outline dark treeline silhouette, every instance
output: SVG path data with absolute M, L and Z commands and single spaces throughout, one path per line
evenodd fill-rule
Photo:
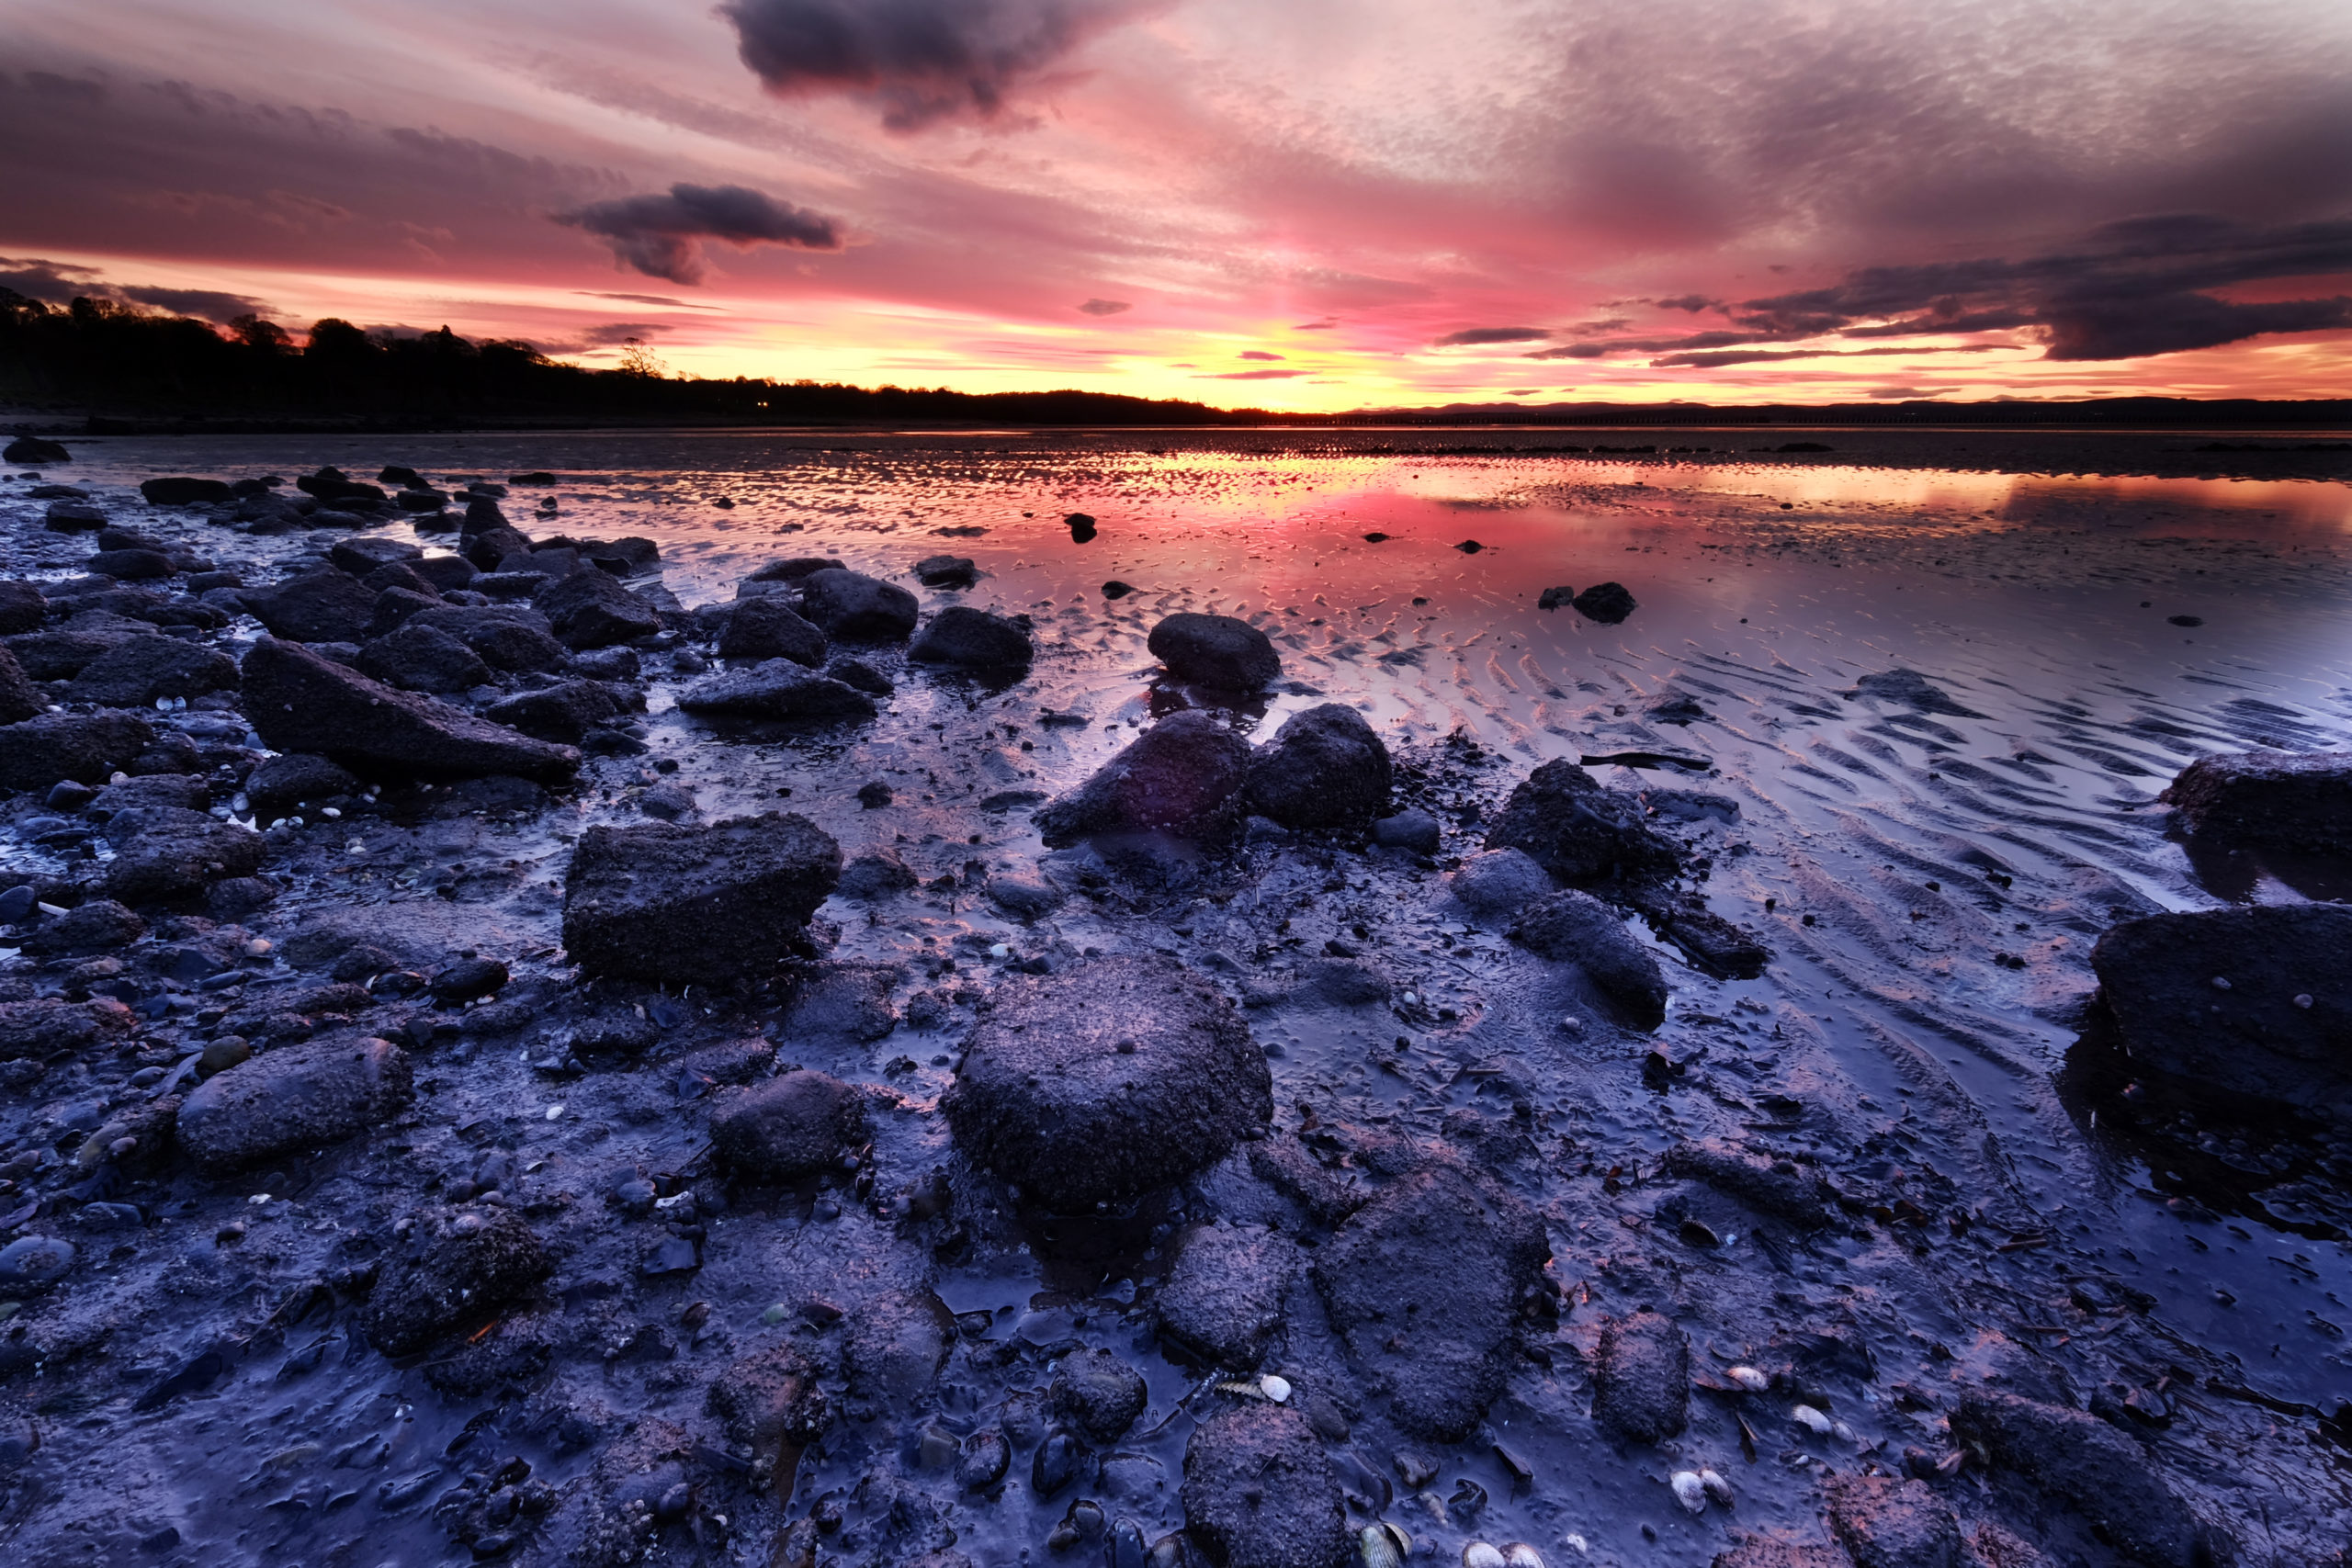
M 413 335 L 367 332 L 344 320 L 319 321 L 299 343 L 279 325 L 248 315 L 221 327 L 88 297 L 56 308 L 0 287 L 0 402 L 85 419 L 92 434 L 195 429 L 221 433 L 367 427 L 389 430 L 548 425 L 1228 426 L 1365 424 L 1612 426 L 1738 424 L 2154 427 L 2253 426 L 2342 428 L 2352 423 L 2352 401 L 2205 400 L 2149 396 L 2072 400 L 1886 401 L 1836 405 L 1560 404 L 1364 409 L 1334 414 L 1282 413 L 1078 390 L 989 393 L 751 378 L 700 378 L 661 375 L 648 355 L 632 353 L 625 368 L 594 369 L 557 363 L 523 341 L 469 341 L 447 330 Z

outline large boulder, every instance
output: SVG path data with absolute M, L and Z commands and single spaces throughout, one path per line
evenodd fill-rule
M 42 694 L 34 686 L 12 653 L 0 647 L 0 724 L 14 724 L 35 716 L 45 711 L 47 705 Z
M 723 1090 L 714 1103 L 710 1131 L 714 1155 L 731 1175 L 752 1182 L 779 1182 L 834 1170 L 861 1140 L 865 1120 L 862 1104 L 854 1089 L 820 1071 L 791 1070 L 748 1089 Z
M 71 452 L 61 443 L 31 435 L 19 435 L 9 442 L 5 450 L 0 450 L 0 460 L 17 465 L 50 465 L 72 461 Z
M 1553 893 L 1524 908 L 1511 934 L 1521 944 L 1550 962 L 1575 962 L 1642 1030 L 1654 1030 L 1664 1021 L 1668 993 L 1664 975 L 1652 953 L 1631 934 L 1615 910 L 1589 894 L 1569 890 Z
M 129 712 L 105 711 L 90 714 L 46 713 L 0 728 L 0 788 L 17 791 L 44 791 L 67 778 L 89 784 L 103 784 L 113 773 L 125 770 L 155 741 L 155 730 L 145 719 Z
M 1604 788 L 1579 767 L 1561 759 L 1540 765 L 1514 789 L 1486 840 L 1487 850 L 1514 848 L 1524 852 L 1555 876 L 1569 882 L 1590 882 L 1623 875 L 1673 871 L 1679 861 L 1676 847 L 1647 826 L 1642 803 L 1635 796 Z
M 850 641 L 892 641 L 904 639 L 915 630 L 920 604 L 914 594 L 899 587 L 861 573 L 829 566 L 801 577 L 801 614 L 831 637 Z
M 2352 953 L 2352 906 L 2313 904 L 2251 907 L 2148 916 L 2117 925 L 2103 935 L 2090 955 L 2102 997 L 2135 1067 L 2195 1088 L 2352 1116 L 2352 985 L 2345 961 Z
M 969 1157 L 1019 1187 L 1025 1197 L 1051 1209 L 1074 1210 L 1163 1187 L 1213 1163 L 1272 1117 L 1271 1072 L 1231 1002 L 1202 979 L 1164 959 L 1119 955 L 1084 961 L 1055 976 L 1010 977 L 985 1001 L 943 1105 L 956 1141 Z
M 775 658 L 746 670 L 729 671 L 708 676 L 678 695 L 678 706 L 691 713 L 771 719 L 872 718 L 877 711 L 872 697 L 840 681 L 815 672 L 787 658 Z
M 1281 661 L 1266 634 L 1244 621 L 1231 617 L 1186 612 L 1170 615 L 1155 626 L 1148 637 L 1148 648 L 1178 681 L 1228 691 L 1255 691 L 1280 675 Z
M 1048 845 L 1062 846 L 1093 834 L 1159 830 L 1203 840 L 1225 837 L 1239 820 L 1250 752 L 1246 742 L 1209 714 L 1186 709 L 1160 720 L 1078 787 L 1047 806 L 1035 818 Z
M 2206 1568 L 2215 1561 L 2227 1561 L 2226 1549 L 2166 1485 L 2145 1447 L 2093 1415 L 2004 1393 L 1972 1388 L 1962 1393 L 1948 1417 L 1952 1437 L 1988 1453 L 1995 1467 L 2018 1472 L 2047 1494 L 2074 1506 L 2098 1536 L 2126 1558 L 2152 1568 Z
M 802 816 L 772 813 L 700 827 L 661 822 L 630 828 L 592 827 L 581 837 L 567 877 L 562 936 L 572 958 L 593 973 L 653 981 L 711 984 L 763 976 L 772 969 L 838 881 L 842 858 L 838 844 Z
M 2245 754 L 2204 756 L 2182 771 L 2158 799 L 2174 807 L 2190 833 L 2306 852 L 2352 852 L 2352 752 L 2299 755 L 2260 749 Z
M 1655 1312 L 1644 1311 L 1603 1325 L 1596 1354 L 1594 1416 L 1619 1436 L 1639 1442 L 1657 1442 L 1682 1432 L 1688 1422 L 1690 1372 L 1688 1338 L 1674 1322 Z
M 786 659 L 814 669 L 822 666 L 829 648 L 823 632 L 795 611 L 783 594 L 768 594 L 739 601 L 729 609 L 717 649 L 722 658 L 753 660 Z
M 628 642 L 661 630 L 660 617 L 653 606 L 631 592 L 615 576 L 594 566 L 582 566 L 537 593 L 532 606 L 546 617 L 556 637 L 571 649 L 582 650 Z
M 407 1106 L 413 1098 L 413 1069 L 406 1053 L 385 1040 L 343 1034 L 267 1051 L 216 1075 L 186 1095 L 177 1115 L 176 1139 L 197 1165 L 217 1173 L 340 1142 L 383 1122 Z
M 371 634 L 378 593 L 347 573 L 330 567 L 322 567 L 283 581 L 266 589 L 243 589 L 239 596 L 245 608 L 277 637 L 298 642 L 362 642 Z
M 426 776 L 514 775 L 547 782 L 565 781 L 577 772 L 580 759 L 576 750 L 534 739 L 426 696 L 398 692 L 286 640 L 264 639 L 247 653 L 243 668 L 246 718 L 274 750 L 316 752 L 347 765 L 392 769 Z
M 1541 1221 L 1517 1198 L 1449 1163 L 1427 1165 L 1384 1190 L 1346 1222 L 1316 1258 L 1312 1276 L 1355 1364 L 1374 1388 L 1388 1394 L 1396 1423 L 1414 1434 L 1448 1443 L 1466 1438 L 1501 1391 L 1512 1359 L 1511 1344 L 1525 1291 L 1538 1283 L 1550 1250 Z
M 366 643 L 360 649 L 356 667 L 373 679 L 405 691 L 438 695 L 458 694 L 492 680 L 489 667 L 473 649 L 457 637 L 412 617 L 390 631 Z M 493 713 L 500 722 L 513 722 Z
M 0 580 L 0 635 L 11 636 L 36 630 L 44 623 L 48 614 L 48 600 L 34 584 L 21 580 Z
M 1249 809 L 1286 827 L 1307 829 L 1362 827 L 1388 809 L 1393 770 L 1387 749 L 1356 708 L 1341 704 L 1325 704 L 1293 716 L 1250 757 L 1244 793 Z
M 168 807 L 139 810 L 137 827 L 125 838 L 116 837 L 116 854 L 106 869 L 104 886 L 108 896 L 125 904 L 175 900 L 199 895 L 215 881 L 256 874 L 263 860 L 264 841 L 258 833 L 239 825 L 216 819 L 202 812 Z
M 118 642 L 84 667 L 65 694 L 65 700 L 104 706 L 147 707 L 162 697 L 187 698 L 235 688 L 240 681 L 237 663 L 225 653 L 174 637 L 140 634 Z
M 408 1216 L 397 1249 L 385 1260 L 360 1320 L 370 1343 L 386 1355 L 401 1356 L 423 1350 L 450 1330 L 495 1314 L 502 1306 L 548 1276 L 553 1266 L 546 1249 L 521 1214 L 507 1206 L 486 1206 L 427 1210 Z
M 227 502 L 231 497 L 230 486 L 224 481 L 213 479 L 175 476 L 151 479 L 141 482 L 140 488 L 142 497 L 153 505 L 175 506 Z
M 633 689 L 599 681 L 576 680 L 524 692 L 500 701 L 482 710 L 485 716 L 542 739 L 574 744 L 582 742 L 594 727 L 642 706 L 642 698 Z
M 1028 631 L 1015 620 L 969 606 L 954 605 L 939 611 L 910 649 L 909 659 L 921 662 L 984 669 L 1026 668 L 1034 660 L 1034 649 Z
M 1187 1444 L 1181 1496 L 1187 1530 L 1222 1568 L 1344 1568 L 1351 1561 L 1344 1496 L 1337 1472 L 1305 1416 L 1286 1405 L 1250 1401 L 1216 1414 L 1196 1427 Z
M 37 682 L 74 678 L 96 659 L 128 638 L 153 634 L 153 625 L 106 613 L 84 611 L 56 627 L 11 637 L 6 645 L 29 679 Z
M 571 649 L 555 638 L 545 617 L 522 606 L 445 606 L 420 610 L 403 624 L 443 631 L 465 643 L 492 669 L 511 672 L 548 671 L 560 669 L 571 656 Z

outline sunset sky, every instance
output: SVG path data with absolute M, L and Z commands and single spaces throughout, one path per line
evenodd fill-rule
M 0 284 L 55 302 L 86 292 L 220 320 L 254 310 L 298 331 L 316 318 L 527 340 L 554 356 L 606 366 L 633 335 L 681 372 L 999 389 L 1069 387 L 1303 411 L 1453 402 L 2105 395 L 2317 397 L 2352 393 L 2352 4 L 2317 0 L 8 0 L 0 9 Z

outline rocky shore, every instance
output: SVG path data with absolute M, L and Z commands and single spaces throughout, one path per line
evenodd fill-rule
M 1746 852 L 1737 802 L 1679 762 L 1621 788 L 1576 749 L 1526 766 L 1464 738 L 1395 744 L 1340 700 L 1253 722 L 1295 679 L 1264 626 L 1184 611 L 1152 625 L 1148 722 L 1020 705 L 1057 634 L 990 592 L 970 558 L 907 550 L 888 572 L 779 554 L 712 604 L 681 604 L 652 540 L 571 536 L 530 474 L 446 486 L 396 465 L 375 475 L 151 479 L 138 501 L 44 479 L 37 544 L 79 559 L 0 589 L 0 1535 L 16 1562 L 469 1562 L 1276 1568 L 1713 1562 L 1718 1568 L 2006 1568 L 2346 1562 L 2352 1407 L 2284 1400 L 2169 1324 L 2098 1262 L 2103 1237 L 2042 1213 L 2000 1142 L 1911 1084 L 1856 1082 L 1770 983 L 1782 939 L 1710 907 L 1711 872 Z M 2249 1137 L 2301 1174 L 2312 1245 L 2341 1248 L 2352 1168 L 2352 907 L 2313 903 L 2120 915 L 2098 938 L 2075 1066 L 2084 1106 L 2177 1145 Z M 2197 761 L 2170 786 L 2177 832 L 2205 843 L 2341 853 L 2352 755 L 2259 750 Z M 1921 716 L 1968 712 L 1925 677 L 1894 668 L 1855 690 Z M 907 765 L 853 784 L 827 766 L 847 736 L 898 733 Z M 1613 581 L 1558 604 L 1612 626 L 1639 609 Z

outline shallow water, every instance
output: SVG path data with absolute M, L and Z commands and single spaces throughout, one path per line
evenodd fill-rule
M 1234 945 L 1250 909 L 1295 907 L 1315 941 L 1372 919 L 1374 953 L 1427 997 L 1409 1066 L 1380 1060 L 1397 1024 L 1384 1009 L 1255 1012 L 1259 1041 L 1275 1048 L 1277 1122 L 1307 1100 L 1422 1128 L 1505 1077 L 1585 1162 L 1521 1179 L 1552 1224 L 1560 1282 L 1611 1299 L 1600 1168 L 1634 1168 L 1679 1136 L 1771 1126 L 1770 1092 L 1836 1108 L 1836 1158 L 1940 1184 L 1984 1224 L 1936 1292 L 1869 1264 L 1870 1307 L 1848 1303 L 1882 1358 L 1935 1372 L 1893 1324 L 1960 1348 L 1979 1327 L 2064 1337 L 2044 1308 L 2073 1271 L 2146 1294 L 2145 1334 L 2224 1359 L 2263 1394 L 2331 1409 L 2352 1390 L 2345 1182 L 2283 1197 L 2250 1180 L 2109 1133 L 2096 1101 L 2060 1090 L 2098 933 L 2126 913 L 2346 895 L 2345 866 L 2189 858 L 2152 798 L 2195 755 L 2256 745 L 2336 750 L 2352 744 L 2352 490 L 2323 457 L 2295 457 L 2303 478 L 2200 475 L 2202 434 L 1800 432 L 1830 453 L 1769 455 L 1753 430 L 924 435 L 615 434 L 89 442 L 63 478 L 111 487 L 159 473 L 293 473 L 332 462 L 362 478 L 391 460 L 445 481 L 552 469 L 553 491 L 515 489 L 507 513 L 530 532 L 653 537 L 684 604 L 724 598 L 762 560 L 820 554 L 891 578 L 933 552 L 972 557 L 978 587 L 923 598 L 1029 614 L 1041 654 L 1029 679 L 1001 690 L 911 676 L 876 725 L 831 736 L 712 732 L 651 688 L 651 757 L 610 762 L 561 824 L 618 818 L 643 763 L 673 757 L 711 818 L 789 799 L 855 852 L 894 839 L 927 880 L 974 858 L 1018 867 L 1041 852 L 1023 811 L 979 813 L 984 796 L 1070 787 L 1180 695 L 1155 689 L 1144 634 L 1177 609 L 1246 615 L 1274 636 L 1287 684 L 1232 720 L 1256 735 L 1322 700 L 1356 704 L 1403 756 L 1491 752 L 1479 784 L 1453 789 L 1446 852 L 1477 848 L 1477 818 L 1542 760 L 1625 752 L 1697 754 L 1701 767 L 1593 768 L 1620 787 L 1697 789 L 1736 801 L 1736 822 L 1706 827 L 1711 906 L 1775 950 L 1763 978 L 1718 983 L 1661 953 L 1678 989 L 1662 1041 L 1722 1070 L 1705 1093 L 1644 1090 L 1633 1036 L 1563 1040 L 1527 958 L 1425 909 L 1437 884 L 1390 871 L 1277 865 L 1232 900 Z M 1528 1374 L 1493 1412 L 1494 1436 L 1536 1461 L 1537 1487 L 1521 1495 L 1477 1440 L 1447 1463 L 1496 1495 L 1475 1530 L 1396 1510 L 1447 1559 L 1469 1535 L 1536 1540 L 1557 1565 L 1573 1529 L 1602 1562 L 1704 1562 L 1726 1538 L 1660 1500 L 1664 1464 L 1562 1427 L 1573 1379 Z M 1172 1529 L 1187 1381 L 1123 1314 L 1149 1263 L 1053 1273 L 1019 1251 L 986 1253 L 935 1281 L 954 1310 L 999 1313 L 994 1336 L 1111 1344 L 1148 1371 L 1154 1397 L 1120 1509 Z M 691 1289 L 741 1322 L 826 1270 L 823 1227 L 786 1216 L 784 1251 L 713 1244 Z M 208 1495 L 202 1443 L 157 1432 L 153 1458 L 199 1540 L 234 1534 L 254 1558 L 302 1561 L 323 1539 L 247 1524 L 255 1495 Z M 2352 1506 L 2344 1463 L 2296 1433 L 2279 1471 L 2217 1416 L 2213 1449 L 2279 1489 L 2280 1542 Z M 1044 940 L 952 899 L 874 922 L 842 908 L 842 954 L 902 961 L 922 942 Z M 811 1065 L 930 1102 L 956 1041 L 910 1032 Z M 1804 1527 L 1817 1516 L 1779 1438 L 1739 1475 L 1744 1523 Z M 1037 1503 L 958 1524 L 976 1561 L 1035 1560 L 1069 1495 Z M 398 1398 L 423 1455 L 459 1423 L 361 1353 L 340 1376 L 353 1406 Z M 804 1503 L 910 1438 L 888 1426 L 842 1434 L 802 1471 Z M 1544 589 L 1611 581 L 1639 601 L 1622 626 L 1536 607 Z M 510 890 L 480 900 L 517 951 L 553 930 L 553 909 Z M 291 556 L 315 540 L 241 538 L 168 520 L 228 564 Z M 1134 945 L 1149 928 L 1071 909 L 1053 935 L 1069 947 Z M 66 570 L 82 547 L 17 528 L 0 571 Z M 1815 1314 L 1852 1291 L 1835 1255 L 1787 1282 Z M 1194 958 L 1220 944 L 1223 884 L 1169 947 Z M 1724 447 L 1634 456 L 1501 450 L 1561 444 Z M 526 832 L 502 849 L 560 876 L 562 845 Z M 1746 1354 L 1736 1322 L 1691 1325 L 1695 1348 Z M 1720 1420 L 1687 1441 L 1692 1462 L 1734 1463 Z M 860 811 L 851 793 L 878 777 L 899 792 L 894 809 Z M 945 1398 L 951 1416 L 995 1396 L 978 1376 Z M 907 1133 L 906 1161 L 937 1156 L 944 1134 Z M 1864 681 L 1917 671 L 1939 698 Z M 438 1533 L 387 1523 L 408 1551 L 429 1551 Z M 266 1429 L 239 1436 L 240 1465 L 262 1463 Z M 1096 518 L 1098 536 L 1075 543 L 1066 513 Z M 1892 1449 L 1904 1428 L 1863 1393 Z

